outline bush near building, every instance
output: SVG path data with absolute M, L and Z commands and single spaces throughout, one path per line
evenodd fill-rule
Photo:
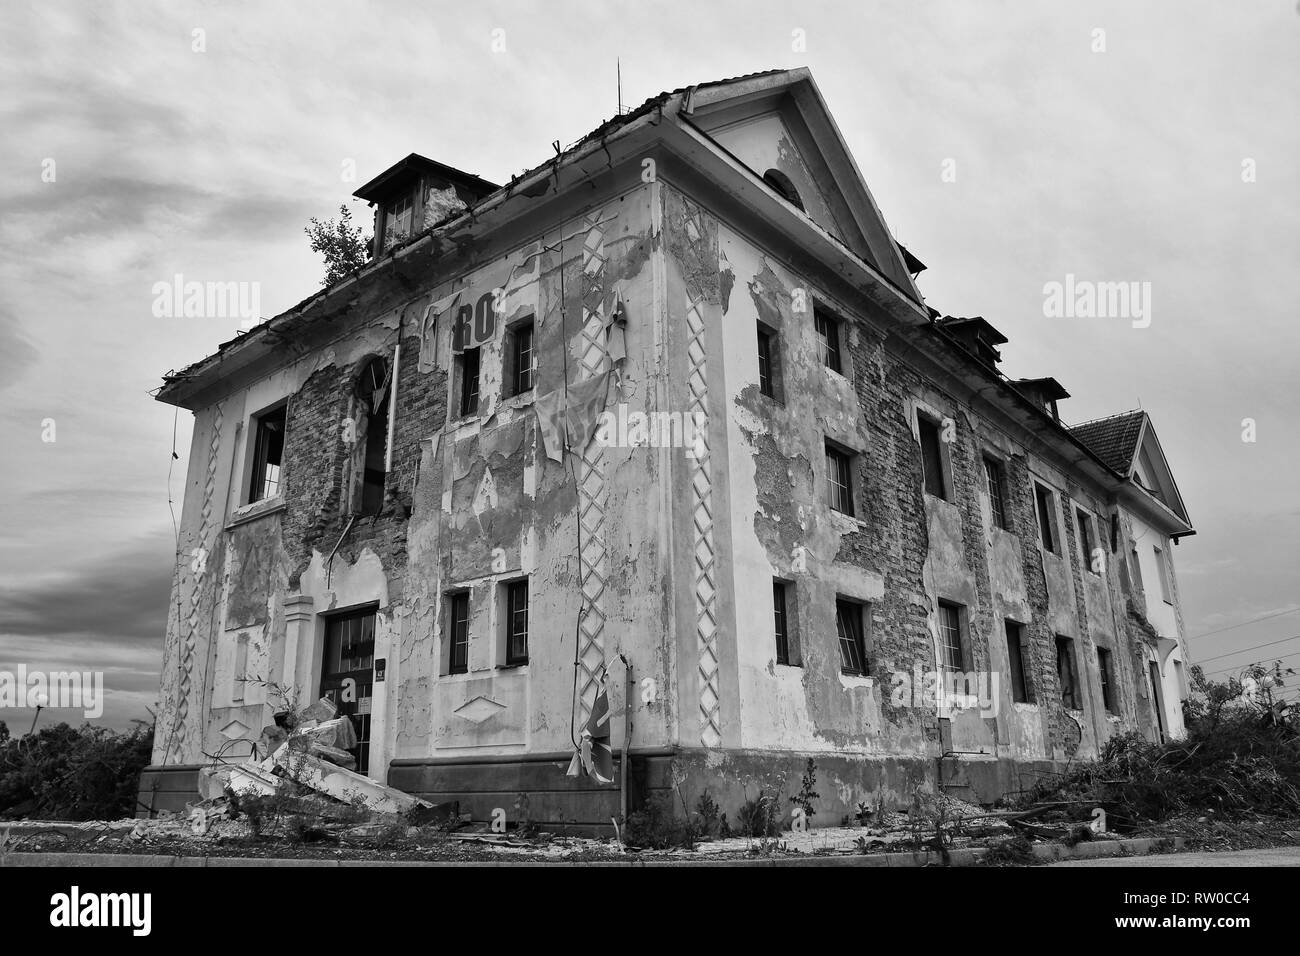
M 133 816 L 141 771 L 149 762 L 153 745 L 154 727 L 138 720 L 136 728 L 124 733 L 87 724 L 75 729 L 64 722 L 18 738 L 11 738 L 7 727 L 0 721 L 0 819 L 37 819 L 71 821 L 112 820 Z

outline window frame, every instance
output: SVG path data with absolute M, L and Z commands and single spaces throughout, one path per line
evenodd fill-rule
M 1097 646 L 1099 680 L 1102 694 L 1103 706 L 1106 713 L 1112 715 L 1118 715 L 1115 699 L 1113 656 L 1110 648 Z
M 783 373 L 781 358 L 781 339 L 779 331 L 759 321 L 756 325 L 756 351 L 760 394 L 779 404 L 784 404 Z
M 837 636 L 841 673 L 852 676 L 870 677 L 867 631 L 869 624 L 867 616 L 869 605 L 837 594 L 835 603 Z M 857 653 L 858 661 L 846 660 L 846 647 Z M 855 662 L 859 664 L 861 669 L 856 669 L 852 666 Z M 850 633 L 845 635 L 846 624 L 851 625 L 847 629 Z
M 984 454 L 983 461 L 985 476 L 986 492 L 989 497 L 991 518 L 994 526 L 1004 531 L 1011 532 L 1011 524 L 1007 506 L 1007 472 L 1003 461 L 989 454 Z
M 1092 552 L 1098 546 L 1095 537 L 1096 522 L 1091 514 L 1076 503 L 1075 508 L 1076 527 L 1079 535 L 1079 544 L 1082 554 L 1085 571 L 1100 577 L 1100 572 L 1093 570 Z
M 1039 543 L 1046 552 L 1059 556 L 1059 527 L 1056 521 L 1056 492 L 1049 486 L 1035 479 L 1034 484 L 1035 508 L 1039 534 Z M 1045 509 L 1051 513 L 1045 513 Z
M 523 666 L 529 663 L 529 640 L 530 596 L 529 581 L 526 577 L 504 583 L 505 590 L 504 627 L 504 666 Z M 522 633 L 522 653 L 517 652 L 516 641 Z M 522 614 L 522 632 L 518 628 L 520 614 Z M 522 594 L 522 608 L 518 606 L 517 600 Z
M 284 478 L 284 455 L 287 443 L 287 419 L 288 403 L 287 399 L 275 404 L 252 416 L 253 421 L 252 452 L 246 505 L 250 505 L 280 497 Z M 279 461 L 273 464 L 267 460 L 269 456 L 269 447 L 264 448 L 263 435 L 274 435 L 274 430 L 267 427 L 264 432 L 264 423 L 273 417 L 280 420 Z M 276 475 L 274 481 L 266 477 L 265 469 L 269 467 L 276 467 Z M 273 490 L 266 492 L 268 483 L 274 484 Z M 267 437 L 268 445 L 274 439 Z
M 826 496 L 825 500 L 829 509 L 850 518 L 857 517 L 854 498 L 853 467 L 855 454 L 828 439 L 824 439 Z
M 841 329 L 844 325 L 844 320 L 834 313 L 820 304 L 815 303 L 813 308 L 814 330 L 818 343 L 820 362 L 826 368 L 843 376 L 844 370 Z
M 954 602 L 941 599 L 937 601 L 937 625 L 938 647 L 940 659 L 936 662 L 941 673 L 964 673 L 967 669 L 967 642 L 965 634 L 963 606 Z M 955 633 L 956 644 L 950 644 L 949 637 Z M 951 654 L 955 650 L 957 659 L 955 665 L 951 659 Z
M 1172 593 L 1172 584 L 1169 566 L 1167 564 L 1167 555 L 1165 549 L 1158 545 L 1153 544 L 1153 551 L 1157 569 L 1157 574 L 1163 602 L 1171 606 L 1174 604 Z
M 412 190 L 401 196 L 396 198 L 384 208 L 383 251 L 389 250 L 398 242 L 411 238 L 415 231 L 416 193 Z M 409 212 L 409 219 L 405 233 L 399 236 L 393 237 L 394 221 L 403 212 Z
M 1032 673 L 1031 660 L 1026 642 L 1027 627 L 1022 623 L 1009 619 L 1004 619 L 1004 632 L 1008 657 L 1008 665 L 1013 703 L 1036 704 L 1036 697 L 1030 677 Z
M 921 455 L 923 486 L 924 492 L 940 500 L 949 501 L 950 482 L 948 478 L 942 434 L 943 424 L 932 414 L 917 408 L 917 434 Z M 933 476 L 927 460 L 932 455 L 934 460 Z M 928 447 L 927 436 L 932 439 L 932 448 Z M 931 487 L 937 482 L 937 492 Z
M 789 598 L 790 590 L 793 586 L 791 582 L 773 578 L 773 621 L 776 652 L 776 664 L 786 666 L 797 666 L 794 661 L 791 621 L 791 602 Z
M 450 592 L 445 595 L 447 603 L 446 618 L 444 624 L 445 636 L 448 646 L 446 675 L 469 674 L 469 652 L 470 638 L 469 629 L 470 617 L 469 608 L 470 590 L 459 590 Z M 458 608 L 463 608 L 464 612 L 463 618 L 458 615 Z M 464 651 L 458 663 L 458 648 Z
M 530 316 L 510 326 L 508 330 L 509 393 L 507 398 L 532 393 L 536 385 L 536 343 L 534 318 Z M 521 343 L 527 341 L 527 349 L 521 348 Z M 523 360 L 526 352 L 527 358 L 526 368 Z
M 482 374 L 481 347 L 477 346 L 463 350 L 456 358 L 458 394 L 456 406 L 459 419 L 477 416 L 481 403 L 481 378 Z M 474 374 L 469 374 L 472 365 Z
M 1075 640 L 1067 635 L 1056 634 L 1055 639 L 1057 662 L 1058 688 L 1060 692 L 1062 707 L 1068 710 L 1083 710 L 1083 704 L 1075 644 Z M 1066 684 L 1062 678 L 1062 660 L 1066 662 L 1070 675 L 1070 699 L 1066 699 Z M 1066 649 L 1066 655 L 1062 656 L 1062 648 Z

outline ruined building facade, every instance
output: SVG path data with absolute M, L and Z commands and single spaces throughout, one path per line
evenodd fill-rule
M 525 801 L 532 820 L 592 828 L 618 814 L 624 781 L 633 807 L 677 785 L 690 806 L 704 788 L 729 813 L 764 786 L 792 793 L 808 756 L 818 762 L 819 822 L 836 822 L 860 801 L 901 804 L 918 785 L 986 802 L 1126 732 L 1178 735 L 1185 659 L 1171 544 L 1193 532 L 1147 416 L 1139 411 L 1068 429 L 1056 414 L 1065 391 L 1051 378 L 1012 382 L 997 370 L 1000 334 L 987 320 L 940 317 L 924 304 L 913 277 L 923 266 L 893 240 L 810 76 L 802 69 L 756 75 L 663 94 L 501 188 L 414 154 L 357 192 L 376 207 L 376 243 L 368 266 L 167 379 L 158 397 L 195 414 L 153 765 L 143 775 L 141 802 L 158 810 L 193 799 L 199 766 L 246 759 L 275 713 L 329 694 L 354 716 L 364 773 L 433 800 L 456 799 L 479 820 Z M 564 773 L 603 681 L 611 703 L 614 783 Z M 973 676 L 960 695 L 926 693 L 931 672 Z

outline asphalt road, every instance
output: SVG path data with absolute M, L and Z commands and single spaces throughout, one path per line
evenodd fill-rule
M 1300 847 L 1283 847 L 1219 852 L 1188 852 L 1131 857 L 1119 857 L 1073 860 L 1059 862 L 1051 865 L 1061 867 L 1203 867 L 1207 868 L 1230 867 L 1300 867 Z

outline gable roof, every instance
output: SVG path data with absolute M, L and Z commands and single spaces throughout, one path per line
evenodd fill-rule
M 1147 414 L 1140 408 L 1069 427 L 1069 431 L 1115 471 L 1126 477 L 1130 475 L 1138 452 L 1138 443 Z

